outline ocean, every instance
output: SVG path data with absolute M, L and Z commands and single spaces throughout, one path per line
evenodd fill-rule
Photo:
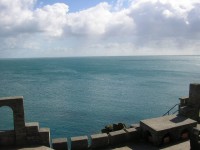
M 179 102 L 178 97 L 189 96 L 189 83 L 200 83 L 200 56 L 134 56 L 132 57 L 102 57 L 46 58 L 10 59 L 0 59 L 0 97 L 15 96 L 24 96 L 25 118 L 27 122 L 39 122 L 41 127 L 49 127 L 51 130 L 51 137 L 67 137 L 83 135 L 87 135 L 100 132 L 104 125 L 121 122 L 127 124 L 137 123 L 142 119 L 161 116 L 173 106 Z M 0 110 L 0 130 L 14 129 L 13 124 L 12 109 L 3 106 Z

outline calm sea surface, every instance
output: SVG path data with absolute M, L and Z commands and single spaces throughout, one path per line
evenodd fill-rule
M 39 122 L 41 127 L 47 127 L 51 128 L 51 137 L 67 137 L 81 135 L 86 135 L 99 132 L 101 128 L 108 124 L 113 123 L 123 122 L 127 124 L 136 123 L 142 119 L 160 116 L 175 104 L 179 102 L 178 98 L 182 96 L 188 96 L 189 88 L 189 83 L 194 82 L 200 83 L 200 56 L 146 56 L 142 57 L 102 57 L 68 58 L 51 58 L 29 59 L 0 59 L 0 97 L 20 95 L 24 96 L 24 101 L 26 122 Z M 0 129 L 13 129 L 12 112 L 7 106 L 0 109 Z

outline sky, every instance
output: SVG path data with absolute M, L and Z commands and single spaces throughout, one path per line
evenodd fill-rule
M 200 0 L 0 0 L 0 58 L 18 58 L 41 57 L 59 57 L 94 56 L 123 56 L 146 55 L 200 55 Z

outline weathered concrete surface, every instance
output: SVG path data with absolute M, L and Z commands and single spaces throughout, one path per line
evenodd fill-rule
M 185 130 L 186 130 L 190 133 L 191 133 L 193 126 L 194 128 L 197 124 L 197 122 L 193 120 L 182 116 L 172 115 L 167 115 L 169 116 L 165 116 L 156 118 L 148 119 L 140 121 L 140 127 L 144 134 L 143 136 L 145 137 L 146 136 L 145 134 L 146 132 L 150 133 L 152 137 L 152 141 L 155 145 L 159 145 L 162 144 L 162 141 L 165 136 L 166 135 L 168 134 L 169 135 L 171 140 L 175 141 L 181 138 L 181 133 Z
M 109 143 L 108 134 L 104 133 L 100 134 L 97 134 L 91 135 L 91 147 L 95 149 L 96 148 L 100 148 L 108 146 Z
M 58 150 L 68 150 L 67 138 L 56 138 L 58 139 L 53 139 L 52 141 L 52 145 L 53 149 Z
M 71 140 L 71 150 L 87 150 L 88 148 L 88 137 L 86 136 L 80 136 L 76 137 L 72 137 Z

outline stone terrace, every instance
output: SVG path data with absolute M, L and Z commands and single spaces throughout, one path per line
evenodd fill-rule
M 190 87 L 189 98 L 184 99 L 180 99 L 181 101 L 179 107 L 179 115 L 171 115 L 155 118 L 143 120 L 138 124 L 134 124 L 129 128 L 124 128 L 120 130 L 114 131 L 107 133 L 102 133 L 85 136 L 70 137 L 70 139 L 64 138 L 52 139 L 52 147 L 56 150 L 65 150 L 69 149 L 74 150 L 90 150 L 94 149 L 111 150 L 153 150 L 189 150 L 190 148 L 193 150 L 200 150 L 200 126 L 196 123 L 200 121 L 200 84 L 191 84 Z M 25 150 L 50 150 L 51 148 L 50 129 L 46 128 L 40 128 L 38 122 L 25 123 L 23 101 L 23 97 L 9 97 L 0 99 L 0 106 L 6 106 L 10 107 L 13 111 L 14 125 L 14 130 L 8 131 L 0 131 L 0 149 L 3 150 L 18 150 L 16 149 Z M 3 146 L 7 146 L 7 148 L 3 148 Z M 16 147 L 12 149 L 10 146 Z M 149 143 L 151 142 L 155 145 Z M 23 147 L 25 148 L 18 148 Z

